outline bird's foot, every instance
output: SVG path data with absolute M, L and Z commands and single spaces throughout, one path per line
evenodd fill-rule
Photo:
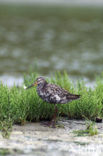
M 56 128 L 56 125 L 57 121 L 56 120 L 52 120 L 51 122 L 50 120 L 49 127 L 54 128 Z
M 62 124 L 56 124 L 56 128 L 64 128 L 66 127 Z
M 42 122 L 41 124 L 47 127 L 54 128 L 64 128 L 64 125 L 62 124 L 57 123 L 57 121 L 53 120 L 52 120 L 48 122 Z
M 56 122 L 52 122 L 51 124 L 50 122 L 48 126 L 51 128 L 64 128 L 64 125 L 62 124 L 60 124 Z
M 58 127 L 56 126 L 56 122 L 58 121 L 52 120 L 48 122 L 42 122 L 41 124 L 47 127 L 54 128 Z

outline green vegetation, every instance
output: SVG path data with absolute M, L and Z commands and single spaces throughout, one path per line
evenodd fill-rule
M 10 149 L 6 149 L 0 148 L 0 155 L 4 156 L 10 154 L 11 154 L 9 150 Z
M 32 121 L 49 120 L 51 119 L 54 111 L 54 105 L 46 103 L 41 99 L 37 96 L 36 88 L 32 88 L 25 91 L 23 87 L 19 87 L 21 88 L 15 86 L 11 88 L 9 88 L 1 83 L 0 84 L 0 128 L 5 136 L 8 136 L 10 131 L 11 131 L 12 124 L 23 124 L 27 121 Z M 84 119 L 86 118 L 90 120 L 95 120 L 97 116 L 98 117 L 102 117 L 103 115 L 103 79 L 103 75 L 99 78 L 96 81 L 96 83 L 94 89 L 88 88 L 85 85 L 83 81 L 79 81 L 74 85 L 68 78 L 68 76 L 66 72 L 62 73 L 64 74 L 56 73 L 55 76 L 47 80 L 49 82 L 59 85 L 67 90 L 72 93 L 79 94 L 81 95 L 81 99 L 73 101 L 67 104 L 65 104 L 59 105 L 58 103 L 59 116 L 67 116 L 69 120 L 70 119 Z M 34 82 L 35 79 L 38 75 L 35 73 L 33 73 L 28 76 L 24 76 L 24 84 L 27 86 Z
M 23 154 L 23 151 L 16 149 L 4 148 L 0 148 L 0 154 L 1 156 L 12 155 L 16 155 L 19 154 L 17 155 Z
M 98 131 L 96 126 L 94 122 L 89 121 L 88 123 L 87 121 L 86 128 L 85 130 L 77 130 L 72 132 L 78 136 L 85 136 L 90 135 L 88 136 L 93 136 L 98 134 Z
M 5 119 L 2 121 L 0 121 L 0 129 L 2 133 L 2 136 L 8 139 L 10 135 L 10 133 L 12 130 L 12 120 L 10 119 Z

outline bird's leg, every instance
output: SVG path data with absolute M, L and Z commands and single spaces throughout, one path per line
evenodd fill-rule
M 54 112 L 52 120 L 47 123 L 43 123 L 43 125 L 48 126 L 54 128 L 56 127 L 56 119 L 58 111 L 57 105 L 55 105 Z
M 51 127 L 53 128 L 57 127 L 55 126 L 56 124 L 56 119 L 58 111 L 57 105 L 55 105 L 55 109 L 53 117 L 49 124 L 49 126 L 53 126 Z

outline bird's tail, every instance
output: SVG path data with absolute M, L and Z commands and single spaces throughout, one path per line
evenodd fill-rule
M 69 94 L 68 97 L 68 99 L 75 100 L 79 99 L 80 97 L 80 95 L 73 94 Z

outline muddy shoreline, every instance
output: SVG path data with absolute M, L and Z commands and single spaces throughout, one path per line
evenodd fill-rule
M 91 156 L 95 154 L 95 156 L 98 156 L 102 154 L 103 150 L 103 123 L 98 123 L 96 124 L 98 128 L 98 135 L 92 136 L 75 136 L 72 130 L 76 130 L 85 129 L 85 121 L 79 120 L 70 120 L 64 119 L 61 121 L 59 121 L 59 123 L 64 125 L 64 128 L 55 128 L 55 129 L 43 126 L 41 123 L 26 123 L 24 126 L 14 125 L 13 128 L 11 135 L 9 139 L 4 139 L 0 134 L 0 149 L 9 149 L 9 151 L 8 155 L 28 155 L 33 156 L 31 155 L 37 156 L 41 155 L 42 156 L 47 156 L 47 155 L 51 156 L 55 156 L 57 155 L 62 156 L 66 156 L 69 154 L 72 156 L 85 156 L 89 155 Z

